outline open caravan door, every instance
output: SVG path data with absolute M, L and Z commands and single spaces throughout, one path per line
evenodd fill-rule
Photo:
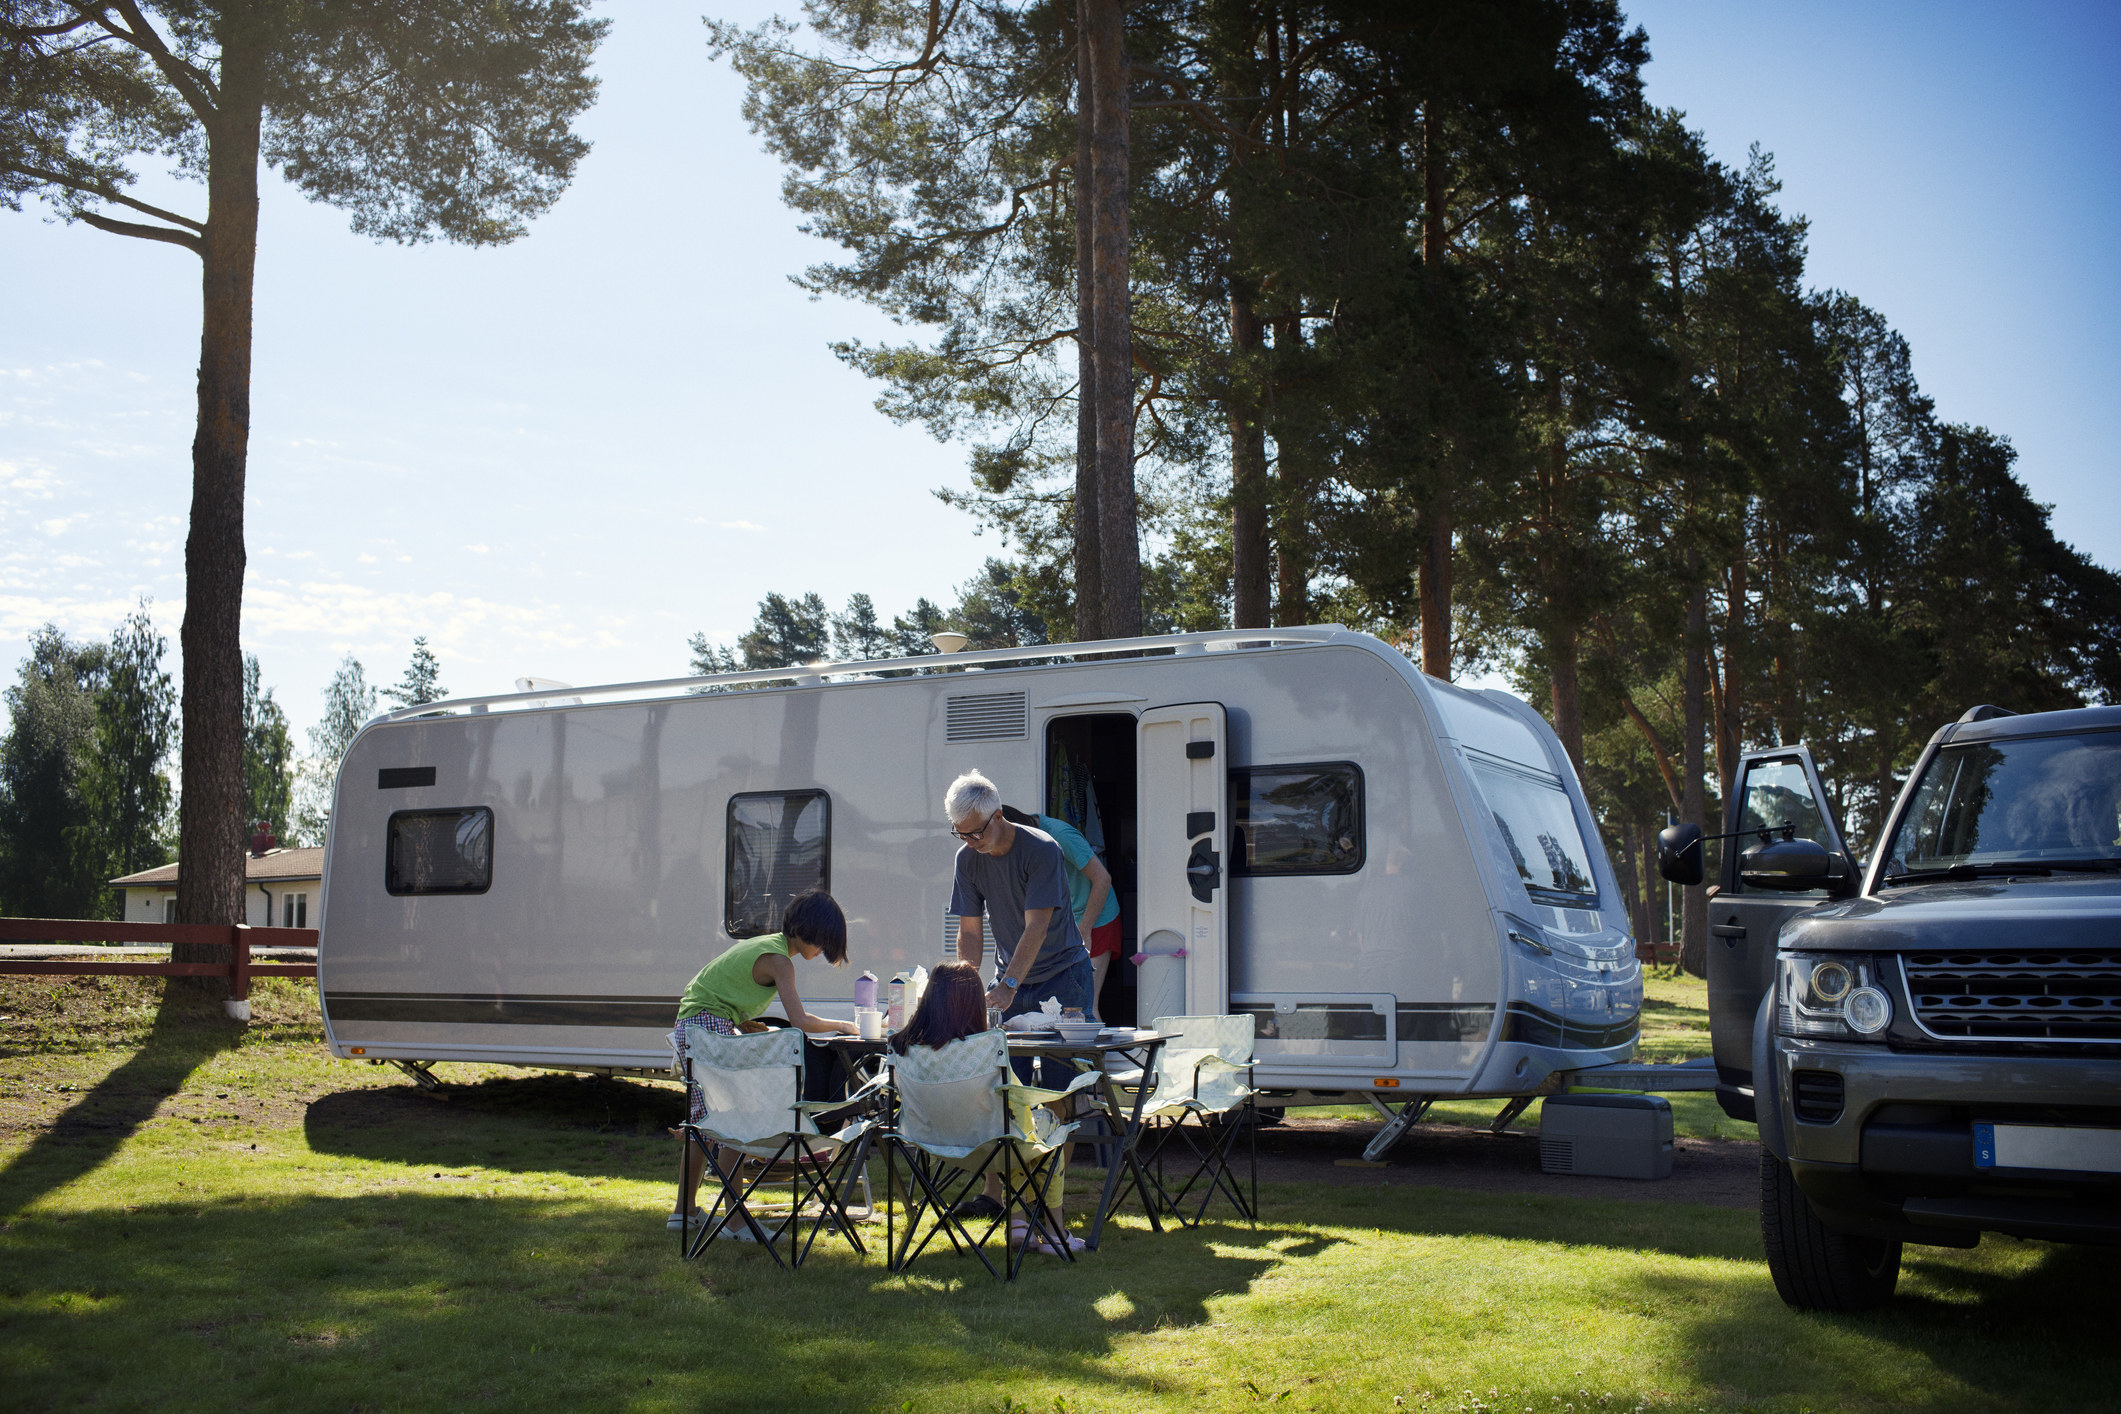
M 1221 843 L 1229 836 L 1226 717 L 1220 703 L 1197 703 L 1148 709 L 1140 715 L 1137 760 L 1137 906 L 1141 958 L 1138 980 L 1136 1024 L 1144 1026 L 1165 1015 L 1222 1015 L 1228 1012 L 1226 861 Z

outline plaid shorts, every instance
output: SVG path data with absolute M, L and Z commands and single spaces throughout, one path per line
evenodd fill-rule
M 677 1070 L 681 1076 L 684 1072 L 684 1062 L 688 1055 L 688 1035 L 695 1030 L 722 1036 L 734 1036 L 740 1034 L 735 1024 L 725 1018 L 707 1013 L 701 1013 L 679 1019 L 669 1037 L 677 1059 Z M 689 1122 L 696 1125 L 703 1122 L 708 1116 L 702 1093 L 697 1085 L 688 1083 L 689 1097 Z

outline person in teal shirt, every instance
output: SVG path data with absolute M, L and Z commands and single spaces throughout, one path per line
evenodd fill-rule
M 1089 948 L 1094 972 L 1091 1018 L 1099 1020 L 1098 1003 L 1109 968 L 1121 949 L 1118 902 L 1109 871 L 1082 833 L 1063 819 L 1043 814 L 1035 815 L 1004 805 L 1003 814 L 1011 823 L 1030 826 L 1051 836 L 1063 851 L 1071 903 L 1080 935 Z
M 855 1024 L 815 1015 L 806 1009 L 796 987 L 793 961 L 823 959 L 835 966 L 846 965 L 847 930 L 844 912 L 828 894 L 814 889 L 791 900 L 783 914 L 781 931 L 736 942 L 696 974 L 681 996 L 672 1040 L 680 1061 L 685 1056 L 688 1031 L 702 1030 L 726 1036 L 757 1020 L 777 998 L 790 1024 L 810 1034 L 858 1034 Z M 690 1144 L 686 1149 L 681 1200 L 669 1223 L 680 1228 L 694 1209 L 694 1198 L 704 1167 L 704 1156 Z M 697 1124 L 707 1118 L 704 1098 L 696 1085 L 690 1087 L 690 1122 Z

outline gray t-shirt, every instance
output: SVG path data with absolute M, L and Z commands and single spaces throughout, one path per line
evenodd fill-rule
M 998 966 L 1005 970 L 1023 935 L 1025 910 L 1048 907 L 1054 911 L 1038 954 L 1022 983 L 1028 988 L 1049 979 L 1089 955 L 1073 916 L 1064 853 L 1052 836 L 1029 826 L 1017 826 L 1010 852 L 1000 857 L 987 856 L 963 844 L 957 853 L 951 912 L 961 917 L 979 917 L 984 908 L 991 925 Z

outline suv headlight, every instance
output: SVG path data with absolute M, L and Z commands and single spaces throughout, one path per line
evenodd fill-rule
M 1784 1035 L 1866 1040 L 1882 1036 L 1892 1020 L 1892 1006 L 1886 993 L 1878 984 L 1874 960 L 1866 955 L 1820 954 L 1782 954 L 1778 960 L 1777 1005 L 1778 1030 Z

